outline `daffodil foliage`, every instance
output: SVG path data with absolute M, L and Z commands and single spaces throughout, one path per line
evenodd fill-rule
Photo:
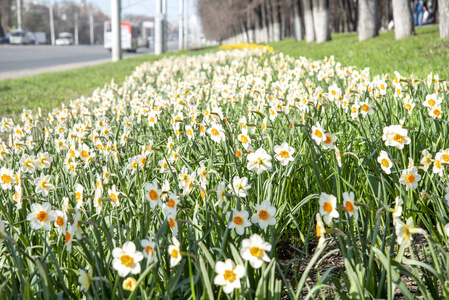
M 432 74 L 425 80 L 398 74 L 372 76 L 367 69 L 339 65 L 333 57 L 319 61 L 290 57 L 259 47 L 239 48 L 207 54 L 164 58 L 152 64 L 142 64 L 120 85 L 113 82 L 95 90 L 91 97 L 76 99 L 44 116 L 39 112 L 24 110 L 21 120 L 2 118 L 0 150 L 0 294 L 9 299 L 35 298 L 42 299 L 70 298 L 107 299 L 213 299 L 217 298 L 268 299 L 315 297 L 370 298 L 421 297 L 428 298 L 449 298 L 448 271 L 449 195 L 448 189 L 449 141 L 447 82 Z

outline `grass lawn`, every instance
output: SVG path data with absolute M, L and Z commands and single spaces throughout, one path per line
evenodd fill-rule
M 412 37 L 397 41 L 395 39 L 394 32 L 387 32 L 381 33 L 378 37 L 361 42 L 358 42 L 358 33 L 340 34 L 332 34 L 332 41 L 321 44 L 301 42 L 295 42 L 294 39 L 286 39 L 282 41 L 269 44 L 276 50 L 295 57 L 303 56 L 309 58 L 320 60 L 327 56 L 334 55 L 336 61 L 342 63 L 343 66 L 356 66 L 362 69 L 368 66 L 372 75 L 387 73 L 393 74 L 394 71 L 398 71 L 402 76 L 409 76 L 412 72 L 420 78 L 426 78 L 429 73 L 439 74 L 440 79 L 449 79 L 449 69 L 447 65 L 449 61 L 449 40 L 443 40 L 439 39 L 439 30 L 438 26 L 427 26 L 425 27 L 416 28 L 416 35 Z
M 393 73 L 393 71 L 398 71 L 404 76 L 409 76 L 412 72 L 420 78 L 425 78 L 430 72 L 439 74 L 441 79 L 449 79 L 449 69 L 447 65 L 449 58 L 449 40 L 439 40 L 438 26 L 427 26 L 423 28 L 417 28 L 415 36 L 395 42 L 394 32 L 381 33 L 378 37 L 359 43 L 357 33 L 343 34 L 332 34 L 332 41 L 320 44 L 301 42 L 297 43 L 292 39 L 286 39 L 282 41 L 270 44 L 276 50 L 295 57 L 303 56 L 317 60 L 334 55 L 337 62 L 341 62 L 345 66 L 353 65 L 359 68 L 370 67 L 371 74 Z M 154 61 L 160 57 L 152 55 L 141 55 L 114 63 L 107 63 L 96 66 L 60 72 L 42 74 L 23 78 L 0 81 L 0 117 L 7 116 L 17 117 L 23 109 L 36 109 L 40 106 L 43 112 L 48 112 L 62 103 L 79 97 L 90 95 L 95 88 L 100 87 L 114 79 L 119 84 L 139 65 L 146 61 Z M 197 54 L 212 51 L 217 47 L 212 47 L 203 51 L 191 52 Z M 169 53 L 164 55 L 177 55 L 188 52 Z

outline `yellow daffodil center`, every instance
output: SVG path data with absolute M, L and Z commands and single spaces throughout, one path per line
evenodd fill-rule
M 315 129 L 315 135 L 320 138 L 323 136 L 323 135 L 321 131 L 317 129 L 316 131 Z
M 81 198 L 82 194 L 80 192 L 76 192 L 75 195 L 76 201 L 79 201 Z
M 387 167 L 388 168 L 390 164 L 389 165 L 389 161 L 385 158 L 384 157 L 381 161 L 382 166 Z
M 246 136 L 242 135 L 241 137 L 241 141 L 243 144 L 248 143 L 248 138 Z
M 231 282 L 231 283 L 236 280 L 236 274 L 231 270 L 225 270 L 224 275 L 223 275 L 225 280 Z
M 37 215 L 37 219 L 41 222 L 43 222 L 47 220 L 47 213 L 44 211 L 40 211 Z
M 109 195 L 109 199 L 110 198 L 115 202 L 117 202 L 117 198 L 116 194 L 112 193 Z
M 256 257 L 259 258 L 263 255 L 263 250 L 260 248 L 256 246 L 254 246 L 250 248 L 250 251 L 251 255 Z
M 10 176 L 6 174 L 5 174 L 1 176 L 1 179 L 4 184 L 9 184 L 11 181 L 11 176 Z
M 87 158 L 89 155 L 87 151 L 86 150 L 82 150 L 81 152 L 81 156 L 84 158 Z
M 428 102 L 430 106 L 434 106 L 436 104 L 435 100 L 431 99 L 428 101 Z
M 289 155 L 288 151 L 284 150 L 283 150 L 278 154 L 283 158 L 288 158 L 289 156 Z
M 401 143 L 403 143 L 404 138 L 403 136 L 399 134 L 395 134 L 394 138 L 393 138 L 396 142 Z
M 175 249 L 174 248 L 170 254 L 172 258 L 176 259 L 177 258 L 179 253 L 178 250 Z
M 433 113 L 434 113 L 435 116 L 438 116 L 442 113 L 437 109 L 435 109 Z
M 125 267 L 129 267 L 134 263 L 134 259 L 131 256 L 124 254 L 121 258 L 121 264 L 127 266 Z
M 219 133 L 217 129 L 213 128 L 211 131 L 211 134 L 214 136 L 218 136 Z

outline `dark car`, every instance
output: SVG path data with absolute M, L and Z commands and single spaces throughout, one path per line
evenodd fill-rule
M 7 37 L 0 37 L 0 44 L 9 44 L 9 38 Z

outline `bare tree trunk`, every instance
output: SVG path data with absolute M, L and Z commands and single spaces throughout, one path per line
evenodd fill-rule
M 254 12 L 255 16 L 255 31 L 254 36 L 256 44 L 257 43 L 261 43 L 262 41 L 262 29 L 261 20 L 261 16 L 258 9 L 257 8 Z
M 303 31 L 301 22 L 300 5 L 300 1 L 298 0 L 294 0 L 293 5 L 293 23 L 294 35 L 295 41 L 302 41 L 303 39 Z
M 329 0 L 313 0 L 313 18 L 316 37 L 316 42 L 321 43 L 330 40 L 329 16 Z
M 395 31 L 396 40 L 408 37 L 413 33 L 414 29 L 414 25 L 412 13 L 409 0 L 392 0 L 393 8 L 393 15 Z
M 286 30 L 286 18 L 283 11 L 280 11 L 280 19 L 281 17 L 280 26 L 280 40 L 284 39 L 285 38 Z
M 274 38 L 273 32 L 273 19 L 272 6 L 270 1 L 267 1 L 266 8 L 266 15 L 268 34 L 268 42 L 272 42 Z
M 302 0 L 302 5 L 304 13 L 305 32 L 306 38 L 306 42 L 311 42 L 315 40 L 314 15 L 313 17 L 312 3 L 311 0 Z
M 281 24 L 279 18 L 279 5 L 278 1 L 273 1 L 272 4 L 272 10 L 271 8 L 272 16 L 272 41 L 279 41 L 281 38 Z
M 10 17 L 11 11 L 11 1 L 9 0 L 3 0 L 1 1 L 0 2 L 0 26 L 2 27 L 5 37 L 8 32 L 9 32 L 11 23 L 11 15 Z
M 438 0 L 439 12 L 439 27 L 440 37 L 441 39 L 445 39 L 449 38 L 449 0 Z
M 379 5 L 378 0 L 359 0 L 359 23 L 358 25 L 359 41 L 361 41 L 372 38 L 378 35 L 378 18 L 379 14 L 378 11 Z
M 247 28 L 248 42 L 250 43 L 254 43 L 255 41 L 255 37 L 254 35 L 255 33 L 253 25 L 253 20 L 254 10 L 248 10 L 247 17 Z
M 271 35 L 270 28 L 270 24 L 268 16 L 267 8 L 265 3 L 263 3 L 262 6 L 262 24 L 263 38 L 263 42 L 265 42 L 265 43 L 270 41 L 270 33 Z

